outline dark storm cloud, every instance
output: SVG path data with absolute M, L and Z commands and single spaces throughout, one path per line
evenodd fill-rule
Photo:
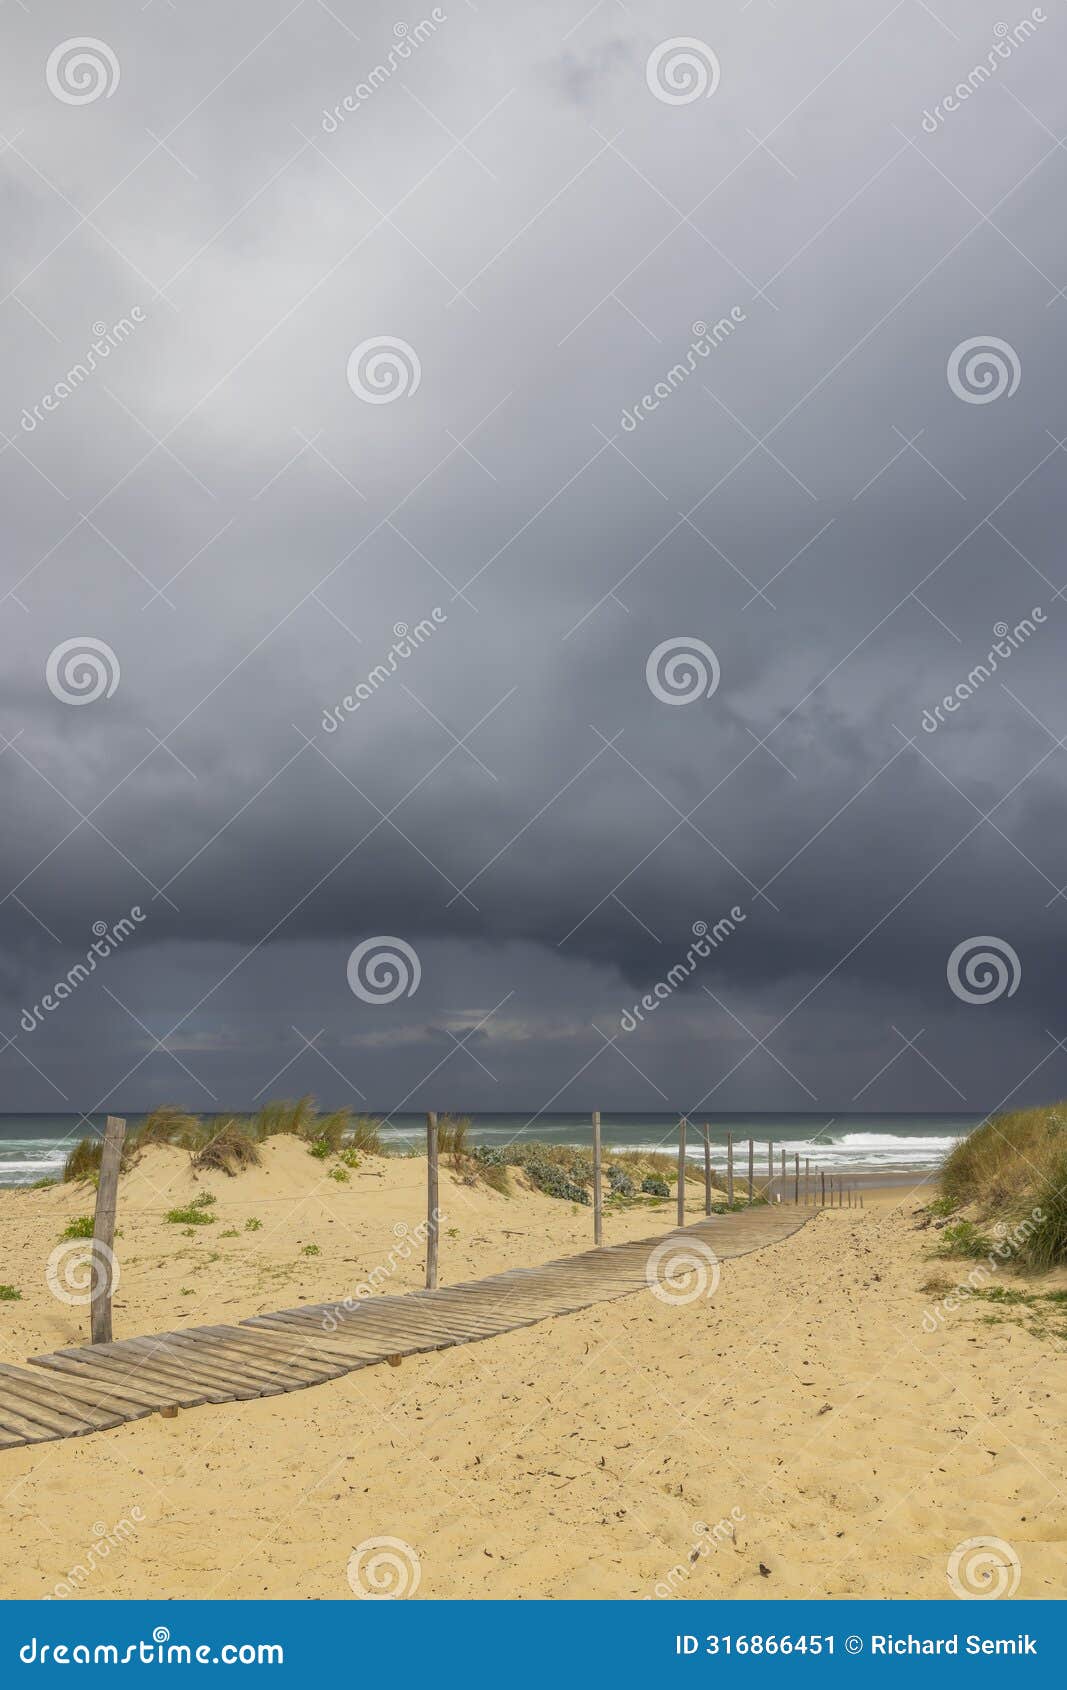
M 10 515 L 5 563 L 3 986 L 7 1107 L 248 1099 L 271 1086 L 415 1107 L 449 1091 L 476 1105 L 775 1106 L 984 1106 L 1019 1086 L 1055 1090 L 1062 868 L 1063 436 L 1064 235 L 1051 214 L 1064 174 L 1056 3 L 931 136 L 921 118 L 1001 41 L 991 6 L 825 3 L 795 18 L 756 5 L 714 23 L 663 4 L 639 20 L 613 6 L 447 11 L 438 21 L 307 3 L 93 16 L 122 68 L 111 97 L 68 105 L 45 86 L 48 53 L 87 27 L 75 7 L 9 19 L 3 330 L 10 363 L 0 475 Z M 373 934 L 402 936 L 422 961 L 418 993 L 385 1006 L 360 1002 L 345 983 L 349 951 Z M 945 962 L 960 939 L 1000 935 L 1023 960 L 1018 992 L 980 1008 L 951 995 Z M 122 669 L 112 696 L 72 708 L 45 685 L 49 653 L 82 634 L 107 643 Z M 713 696 L 672 708 L 646 682 L 649 652 L 677 636 L 712 647 L 722 674 Z M 713 97 L 669 105 L 645 81 L 651 50 L 697 30 L 722 73 Z M 1018 391 L 985 405 L 960 400 L 945 374 L 954 347 L 993 334 L 1022 371 Z M 737 909 L 744 918 L 687 983 L 609 1050 L 624 1011 L 685 955 L 697 924 Z M 19 1016 L 134 904 L 146 912 L 137 934 L 29 1034 Z M 379 335 L 401 340 L 407 398 L 367 404 L 345 378 L 352 349 Z M 1037 607 L 1044 617 L 931 733 L 928 712 Z M 130 322 L 89 375 L 66 379 L 106 327 Z

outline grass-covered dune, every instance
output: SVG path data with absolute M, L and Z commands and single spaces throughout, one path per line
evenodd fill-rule
M 160 1106 L 127 1134 L 123 1150 L 123 1170 L 133 1165 L 149 1145 L 167 1145 L 189 1152 L 195 1169 L 221 1171 L 232 1175 L 259 1164 L 261 1143 L 277 1135 L 292 1135 L 305 1142 L 311 1154 L 324 1158 L 345 1151 L 374 1154 L 382 1151 L 375 1121 L 345 1109 L 320 1114 L 312 1096 L 299 1099 L 270 1102 L 253 1115 L 203 1119 L 174 1106 Z M 94 1180 L 100 1168 L 102 1138 L 94 1136 L 80 1139 L 68 1154 L 63 1176 L 66 1181 Z
M 272 1101 L 251 1115 L 204 1119 L 174 1106 L 159 1107 L 126 1134 L 122 1170 L 135 1166 L 147 1147 L 163 1144 L 189 1153 L 194 1172 L 216 1171 L 234 1175 L 260 1164 L 263 1144 L 276 1136 L 292 1136 L 305 1145 L 312 1157 L 354 1165 L 353 1157 L 390 1154 L 379 1134 L 380 1121 L 344 1108 L 321 1114 L 311 1095 L 300 1099 Z M 469 1118 L 441 1115 L 438 1121 L 438 1150 L 443 1161 L 469 1185 L 483 1184 L 505 1195 L 512 1195 L 514 1180 L 550 1196 L 583 1205 L 591 1202 L 593 1171 L 591 1150 L 522 1139 L 500 1148 L 471 1145 Z M 676 1157 L 664 1151 L 623 1151 L 604 1156 L 602 1170 L 608 1202 L 618 1206 L 666 1200 L 677 1185 Z M 100 1165 L 102 1139 L 97 1136 L 82 1138 L 72 1149 L 64 1166 L 65 1181 L 95 1181 Z M 690 1160 L 685 1169 L 686 1182 L 703 1181 L 703 1167 Z M 712 1195 L 716 1208 L 725 1207 L 725 1192 L 715 1189 Z M 421 1149 L 393 1154 L 423 1154 Z
M 1067 1261 L 1067 1102 L 992 1117 L 949 1152 L 939 1175 L 945 1207 L 952 1212 L 967 1210 L 979 1223 L 996 1219 L 1014 1227 L 1019 1264 L 1039 1272 Z

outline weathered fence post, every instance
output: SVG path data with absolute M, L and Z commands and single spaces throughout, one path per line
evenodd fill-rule
M 686 1133 L 687 1121 L 686 1117 L 681 1117 L 679 1124 L 678 1166 L 677 1181 L 677 1225 L 684 1226 L 685 1210 L 685 1178 L 686 1156 Z
M 748 1202 L 751 1204 L 754 1200 L 754 1141 L 750 1138 L 748 1141 Z
M 826 1177 L 825 1170 L 821 1170 L 819 1175 L 820 1183 L 820 1207 L 826 1207 Z
M 601 1119 L 599 1109 L 592 1114 L 593 1142 L 593 1195 L 594 1217 L 594 1244 L 599 1247 L 602 1243 L 602 1199 L 601 1176 Z
M 727 1137 L 727 1195 L 728 1204 L 732 1211 L 735 1200 L 734 1176 L 733 1135 L 728 1132 Z
M 113 1253 L 118 1183 L 126 1124 L 126 1119 L 108 1116 L 105 1125 L 95 1209 L 91 1264 L 90 1327 L 92 1344 L 110 1343 L 112 1339 L 112 1311 Z
M 794 1153 L 794 1204 L 799 1206 L 800 1196 L 800 1159 L 798 1153 Z
M 712 1212 L 712 1183 L 711 1160 L 710 1133 L 709 1125 L 705 1121 L 703 1129 L 704 1171 L 705 1203 L 705 1215 L 710 1216 Z
M 767 1148 L 768 1164 L 767 1203 L 773 1202 L 774 1168 L 774 1161 L 773 1144 L 768 1142 Z
M 811 1177 L 810 1158 L 805 1158 L 805 1173 L 804 1177 L 805 1183 L 805 1206 L 810 1206 L 812 1200 Z
M 428 1112 L 426 1118 L 427 1142 L 427 1219 L 426 1288 L 432 1290 L 437 1288 L 439 1215 L 438 1210 L 439 1182 L 438 1159 L 438 1131 L 437 1116 L 435 1112 Z

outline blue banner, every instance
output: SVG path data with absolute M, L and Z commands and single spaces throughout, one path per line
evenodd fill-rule
M 0 1680 L 5 1686 L 72 1678 L 153 1674 L 159 1683 L 173 1672 L 226 1684 L 228 1671 L 244 1682 L 252 1674 L 279 1686 L 334 1674 L 338 1685 L 373 1682 L 379 1687 L 416 1674 L 433 1683 L 548 1690 L 616 1683 L 709 1685 L 904 1682 L 1031 1682 L 1063 1667 L 1067 1612 L 1062 1602 L 956 1600 L 915 1602 L 400 1602 L 353 1599 L 349 1602 L 11 1602 L 0 1605 Z

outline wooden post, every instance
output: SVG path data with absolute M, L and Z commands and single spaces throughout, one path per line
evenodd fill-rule
M 709 1125 L 706 1121 L 703 1126 L 705 1209 L 705 1214 L 710 1216 L 712 1212 L 712 1185 L 711 1162 L 710 1135 Z
M 768 1164 L 767 1200 L 770 1204 L 773 1200 L 774 1166 L 773 1144 L 769 1142 L 767 1146 Z
M 110 1343 L 112 1339 L 112 1310 L 111 1306 L 113 1253 L 118 1183 L 126 1124 L 126 1119 L 108 1116 L 106 1120 L 95 1208 L 91 1263 L 90 1327 L 92 1344 Z
M 826 1177 L 825 1170 L 821 1170 L 819 1175 L 820 1183 L 820 1206 L 825 1208 L 826 1202 Z
M 804 1177 L 805 1183 L 805 1206 L 810 1206 L 812 1197 L 811 1182 L 810 1158 L 805 1158 L 805 1173 Z
M 428 1112 L 426 1118 L 427 1142 L 427 1217 L 426 1288 L 432 1290 L 437 1288 L 438 1267 L 438 1237 L 439 1231 L 438 1198 L 439 1185 L 438 1172 L 438 1133 L 437 1116 L 435 1112 Z
M 798 1153 L 794 1153 L 794 1204 L 799 1206 L 800 1196 L 800 1159 Z
M 754 1141 L 750 1138 L 748 1142 L 748 1200 L 751 1204 L 754 1199 Z
M 593 1197 L 594 1219 L 594 1244 L 599 1247 L 602 1243 L 602 1197 L 601 1174 L 601 1120 L 600 1113 L 597 1109 L 592 1116 L 593 1140 Z
M 727 1197 L 729 1208 L 733 1208 L 735 1198 L 734 1183 L 733 1134 L 728 1132 L 727 1137 Z
M 685 1164 L 686 1130 L 687 1122 L 686 1117 L 681 1117 L 679 1125 L 678 1168 L 677 1181 L 677 1224 L 682 1227 L 685 1223 Z
M 780 1148 L 780 1173 L 781 1177 L 783 1194 L 785 1193 L 787 1176 L 786 1169 L 786 1151 L 783 1144 Z

